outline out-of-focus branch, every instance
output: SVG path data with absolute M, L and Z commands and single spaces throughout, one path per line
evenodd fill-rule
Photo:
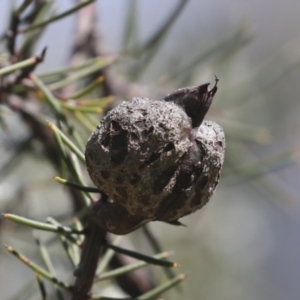
M 127 276 L 121 276 L 115 277 L 120 287 L 128 294 L 132 297 L 137 297 L 146 291 L 148 291 L 154 288 L 155 284 L 150 272 L 146 269 L 139 269 L 134 271 L 127 274 Z M 117 253 L 111 258 L 110 264 L 110 269 L 115 269 L 137 262 L 134 258 Z M 121 246 L 125 248 L 133 248 L 133 246 L 128 239 L 125 240 L 123 239 Z M 108 238 L 109 240 L 109 235 Z
M 71 65 L 81 63 L 85 60 L 93 57 L 104 56 L 111 56 L 116 57 L 116 54 L 112 52 L 102 39 L 101 29 L 96 12 L 97 11 L 95 2 L 79 11 L 76 16 L 74 45 L 71 53 L 70 62 Z M 107 96 L 111 95 L 120 96 L 123 98 L 128 99 L 141 95 L 145 95 L 158 99 L 164 92 L 161 93 L 156 87 L 155 91 L 148 86 L 147 87 L 137 83 L 133 83 L 112 73 L 111 70 L 104 69 L 94 73 L 90 80 L 91 81 L 100 76 L 104 77 L 102 93 L 102 96 Z M 67 95 L 75 92 L 75 86 L 70 85 L 62 91 L 64 95 Z M 113 101 L 107 109 L 110 110 L 115 104 Z

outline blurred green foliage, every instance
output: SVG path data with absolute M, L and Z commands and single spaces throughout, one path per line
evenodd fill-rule
M 298 163 L 300 151 L 297 145 L 293 148 L 279 142 L 290 128 L 289 118 L 295 108 L 286 105 L 293 96 L 290 86 L 284 84 L 286 77 L 298 67 L 300 61 L 299 42 L 291 42 L 279 49 L 258 66 L 240 66 L 242 53 L 255 38 L 248 25 L 240 24 L 203 51 L 190 50 L 198 55 L 184 55 L 179 63 L 171 64 L 176 53 L 167 58 L 161 55 L 161 49 L 174 25 L 190 1 L 178 1 L 150 37 L 141 39 L 139 33 L 139 1 L 128 1 L 125 24 L 123 29 L 122 48 L 119 53 L 104 50 L 104 43 L 98 33 L 95 11 L 85 10 L 95 1 L 84 1 L 66 10 L 55 11 L 56 1 L 24 1 L 18 6 L 11 5 L 10 20 L 1 40 L 0 73 L 0 114 L 1 128 L 0 210 L 42 221 L 50 214 L 61 223 L 76 226 L 75 216 L 82 220 L 93 197 L 89 190 L 83 190 L 76 194 L 64 191 L 50 178 L 57 175 L 68 180 L 59 182 L 85 186 L 89 180 L 83 167 L 85 142 L 102 115 L 116 104 L 133 96 L 159 97 L 179 87 L 199 84 L 212 79 L 216 72 L 220 80 L 220 87 L 209 116 L 224 128 L 227 140 L 226 161 L 220 185 L 207 211 L 198 213 L 184 220 L 189 225 L 189 229 L 158 224 L 150 225 L 158 237 L 171 247 L 178 250 L 178 259 L 191 274 L 183 294 L 175 289 L 166 294 L 167 299 L 275 299 L 276 289 L 266 289 L 263 276 L 250 264 L 259 256 L 270 250 L 268 212 L 262 199 L 266 199 L 289 215 L 295 204 L 287 185 L 274 176 L 274 172 Z M 33 274 L 25 271 L 18 275 L 19 265 L 7 264 L 1 274 L 6 293 L 11 299 L 45 299 L 42 273 L 69 281 L 74 267 L 78 263 L 79 253 L 74 244 L 79 237 L 60 234 L 59 238 L 69 259 L 68 264 L 59 244 L 53 241 L 53 237 L 43 233 L 36 239 L 39 247 L 32 246 L 32 238 L 25 228 L 1 220 L 1 240 L 14 245 L 24 253 L 31 253 L 31 260 L 41 253 L 38 262 L 46 266 L 37 276 L 41 293 L 32 282 Z M 75 13 L 79 14 L 76 18 L 74 41 L 68 47 L 70 55 L 69 63 L 59 69 L 43 73 L 34 72 L 35 67 L 48 59 L 44 52 L 37 54 L 36 44 L 42 37 L 47 27 L 56 21 Z M 148 245 L 141 230 L 132 236 L 140 250 L 152 255 Z M 65 295 L 57 287 L 66 283 L 54 280 L 54 288 L 47 287 L 49 299 L 64 299 Z M 92 26 L 82 35 L 80 23 L 86 16 L 90 17 Z M 158 78 L 153 66 L 167 71 Z M 165 252 L 152 241 L 154 252 Z M 158 282 L 169 280 L 154 272 Z M 4 250 L 0 255 L 1 262 L 8 258 Z M 57 221 L 50 219 L 53 227 L 58 226 Z M 266 243 L 260 248 L 254 246 L 261 242 Z M 16 282 L 15 286 L 10 288 L 8 282 Z M 179 274 L 173 281 L 184 279 Z M 110 259 L 101 268 L 103 273 Z M 99 277 L 110 276 L 108 271 Z M 112 290 L 112 298 L 115 293 L 123 294 Z M 11 291 L 20 289 L 15 294 Z M 101 289 L 110 288 L 104 285 Z

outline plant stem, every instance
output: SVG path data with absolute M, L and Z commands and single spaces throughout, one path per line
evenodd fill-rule
M 106 231 L 100 228 L 95 226 L 93 223 L 89 222 L 86 231 L 86 235 L 81 256 L 81 260 L 77 270 L 75 270 L 74 274 L 77 278 L 74 287 L 73 293 L 72 300 L 85 300 L 89 299 L 89 293 L 92 287 L 94 280 L 99 258 L 102 251 L 103 251 L 106 244 Z

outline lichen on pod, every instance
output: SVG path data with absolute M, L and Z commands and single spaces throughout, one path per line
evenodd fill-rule
M 224 159 L 225 140 L 222 128 L 212 121 L 203 121 L 205 115 L 217 90 L 216 84 L 213 89 L 208 90 L 208 83 L 197 87 L 180 89 L 159 100 L 154 100 L 146 98 L 135 98 L 130 101 L 122 103 L 111 111 L 105 116 L 89 139 L 86 148 L 86 158 L 87 168 L 92 180 L 104 196 L 92 206 L 90 216 L 94 222 L 106 230 L 116 234 L 126 234 L 138 228 L 147 222 L 157 220 L 172 222 L 201 208 L 210 198 L 219 182 L 220 174 Z

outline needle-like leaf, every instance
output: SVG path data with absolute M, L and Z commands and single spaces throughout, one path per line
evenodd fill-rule
M 83 234 L 83 233 L 71 228 L 65 226 L 61 226 L 53 225 L 42 222 L 35 221 L 30 219 L 15 215 L 6 213 L 7 214 L 3 214 L 4 217 L 9 220 L 16 223 L 29 227 L 40 230 L 54 232 L 62 234 Z
M 72 286 L 65 282 L 61 281 L 54 276 L 50 273 L 35 263 L 33 262 L 25 256 L 19 253 L 10 246 L 6 245 L 4 245 L 7 251 L 16 257 L 22 262 L 35 272 L 46 279 L 56 284 L 62 288 L 70 291 L 72 290 Z

